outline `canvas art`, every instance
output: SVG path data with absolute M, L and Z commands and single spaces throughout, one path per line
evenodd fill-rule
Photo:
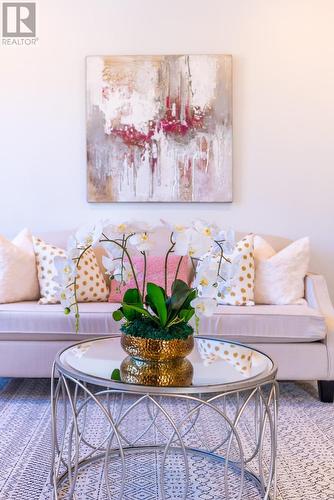
M 163 55 L 159 56 L 93 56 L 87 58 L 87 124 L 88 200 L 92 202 L 228 202 L 232 200 L 232 57 L 228 55 Z

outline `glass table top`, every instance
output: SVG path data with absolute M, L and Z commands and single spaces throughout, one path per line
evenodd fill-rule
M 195 342 L 193 351 L 187 358 L 193 367 L 192 383 L 179 389 L 183 392 L 213 392 L 219 390 L 219 386 L 239 385 L 243 386 L 253 380 L 257 383 L 270 377 L 275 370 L 274 364 L 268 356 L 258 351 L 240 344 L 227 341 L 194 336 Z M 120 336 L 113 336 L 79 343 L 66 349 L 59 354 L 55 364 L 62 371 L 79 379 L 101 385 L 131 392 L 136 389 L 144 392 L 146 385 L 131 384 L 112 379 L 113 372 L 120 369 L 122 361 L 128 356 L 121 347 Z M 161 392 L 177 392 L 178 387 L 155 387 Z

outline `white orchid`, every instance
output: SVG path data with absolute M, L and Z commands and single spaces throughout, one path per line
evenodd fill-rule
M 68 237 L 67 248 L 67 252 L 68 254 L 73 251 L 80 252 L 80 251 L 77 247 L 77 241 L 75 237 L 76 236 L 70 235 L 69 239 Z
M 160 219 L 161 222 L 163 226 L 167 227 L 171 232 L 176 233 L 181 232 L 181 233 L 188 229 L 188 226 L 186 226 L 182 224 L 177 224 L 171 223 L 162 219 Z
M 109 239 L 118 238 L 124 235 L 128 235 L 134 232 L 135 232 L 134 225 L 135 224 L 125 221 L 118 224 L 114 224 L 110 223 L 105 226 L 103 230 L 104 235 L 108 237 Z
M 188 255 L 189 245 L 190 244 L 191 232 L 188 226 L 181 224 L 172 224 L 168 222 L 161 219 L 162 224 L 170 230 L 171 234 L 171 238 L 174 244 L 173 251 L 174 255 L 183 256 Z
M 139 233 L 144 233 L 142 232 L 150 233 L 154 233 L 155 229 L 152 225 L 142 221 L 134 221 L 131 226 L 133 230 L 132 232 Z
M 213 247 L 213 252 L 216 253 L 221 253 L 222 249 L 223 250 L 226 257 L 227 255 L 227 257 L 233 253 L 235 246 L 235 232 L 231 228 L 227 230 L 222 230 L 218 232 L 219 233 L 215 235 Z
M 121 283 L 125 283 L 126 284 L 133 280 L 134 279 L 134 275 L 133 271 L 129 262 L 124 261 L 123 264 L 121 263 L 115 268 L 114 275 L 115 280 Z
M 156 238 L 161 238 L 161 234 L 155 234 L 151 226 L 143 222 L 123 222 L 116 224 L 110 221 L 105 221 L 91 226 L 87 225 L 81 228 L 76 232 L 75 237 L 70 238 L 68 245 L 68 259 L 61 258 L 57 264 L 60 299 L 68 314 L 73 308 L 77 311 L 75 316 L 79 318 L 76 293 L 74 286 L 79 259 L 86 249 L 101 243 L 106 251 L 102 258 L 102 263 L 105 269 L 105 273 L 117 282 L 123 284 L 135 283 L 141 297 L 145 294 L 145 285 L 139 288 L 137 271 L 133 266 L 133 254 L 137 251 L 146 254 L 154 247 Z M 218 229 L 216 225 L 198 219 L 190 225 L 162 223 L 170 229 L 170 242 L 166 255 L 189 256 L 197 265 L 195 280 L 193 285 L 196 290 L 192 295 L 197 297 L 191 301 L 191 305 L 195 310 L 197 327 L 200 316 L 208 317 L 213 314 L 218 302 L 218 296 L 222 294 L 224 290 L 233 286 L 233 278 L 235 267 L 237 263 L 234 258 L 232 263 L 225 259 L 232 259 L 234 247 L 234 234 L 232 230 L 224 231 Z M 180 267 L 182 259 L 178 259 Z M 78 321 L 75 328 L 78 330 Z M 144 261 L 149 264 L 149 259 Z M 181 315 L 179 319 L 186 317 Z
M 77 231 L 75 235 L 75 239 L 77 244 L 77 248 L 83 249 L 90 246 L 94 246 L 98 243 L 101 238 L 103 230 L 103 223 L 102 221 L 98 223 L 93 225 L 87 225 L 80 227 Z
M 105 270 L 105 274 L 112 276 L 117 266 L 117 261 L 113 258 L 103 255 L 102 258 L 102 265 L 104 266 Z
M 137 233 L 130 237 L 130 244 L 136 247 L 138 251 L 142 252 L 146 252 L 150 250 L 154 245 L 153 239 L 152 238 L 151 233 L 145 231 L 143 232 Z
M 75 264 L 72 259 L 66 258 L 67 257 L 56 256 L 54 260 L 55 267 L 57 273 L 54 279 L 61 287 L 65 287 L 74 280 L 77 275 L 77 269 Z
M 67 287 L 65 288 L 60 290 L 58 294 L 58 297 L 63 308 L 69 312 L 71 311 L 71 307 L 75 302 L 75 295 L 73 289 L 73 287 Z
M 104 249 L 107 253 L 109 257 L 113 259 L 117 259 L 121 258 L 124 252 L 123 251 L 122 247 L 117 244 L 113 242 L 106 242 L 108 243 L 104 243 L 103 246 Z
M 217 302 L 214 298 L 208 297 L 197 297 L 191 301 L 190 305 L 195 309 L 195 313 L 197 317 L 205 316 L 206 317 L 211 317 L 214 312 L 217 306 Z
M 191 238 L 191 233 L 190 229 L 186 229 L 182 231 L 173 232 L 173 239 L 175 244 L 174 249 L 174 254 L 179 256 L 183 256 L 188 255 L 190 246 Z
M 201 262 L 200 262 L 197 268 L 196 277 L 194 283 L 194 287 L 200 287 L 204 288 L 213 286 L 217 281 L 217 265 L 215 261 L 208 256 Z
M 234 280 L 237 275 L 237 271 L 240 267 L 240 262 L 242 258 L 242 256 L 241 255 L 237 255 L 234 259 L 224 263 L 220 270 L 219 277 L 223 279 L 226 283 L 230 283 Z
M 190 240 L 188 250 L 188 256 L 195 258 L 201 258 L 205 254 L 209 252 L 212 246 L 212 239 L 200 233 L 196 230 L 191 230 L 190 235 Z
M 56 295 L 58 298 L 67 314 L 71 313 L 71 308 L 76 301 L 75 296 L 73 284 L 77 275 L 77 269 L 75 264 L 72 259 L 59 256 L 55 256 L 55 267 L 58 274 L 54 277 L 54 281 L 58 284 L 58 288 L 56 291 Z
M 193 223 L 193 225 L 194 229 L 200 234 L 205 237 L 210 238 L 213 240 L 218 231 L 217 226 L 213 224 L 210 224 L 202 220 L 198 220 Z
M 219 295 L 219 291 L 218 284 L 213 284 L 215 285 L 211 285 L 204 287 L 203 287 L 200 289 L 198 289 L 198 297 L 201 297 L 213 299 L 217 300 Z

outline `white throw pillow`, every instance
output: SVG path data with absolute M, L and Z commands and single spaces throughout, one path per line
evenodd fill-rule
M 304 279 L 308 269 L 310 257 L 310 247 L 309 238 L 302 238 L 289 245 L 278 253 L 261 237 L 255 235 L 254 240 L 255 272 L 255 303 L 260 304 L 282 305 L 283 304 L 298 304 L 304 302 Z
M 227 280 L 218 300 L 218 304 L 229 305 L 241 305 L 250 306 L 254 305 L 254 258 L 253 235 L 250 234 L 246 236 L 236 244 L 235 248 L 232 255 L 227 256 L 231 262 L 230 270 L 228 267 L 228 275 Z
M 38 238 L 33 238 L 36 258 L 41 295 L 40 304 L 52 304 L 59 303 L 59 294 L 60 288 L 58 283 L 54 279 L 57 275 L 57 270 L 55 264 L 55 257 L 61 257 L 66 258 L 66 251 L 49 244 Z M 93 250 L 89 249 L 82 258 L 78 267 L 78 274 L 76 282 L 78 302 L 96 302 L 107 301 L 109 293 L 109 291 Z
M 31 301 L 39 299 L 39 287 L 37 275 L 35 256 L 30 231 L 27 229 L 23 229 L 12 242 L 0 235 L 0 303 L 7 303 L 23 301 Z

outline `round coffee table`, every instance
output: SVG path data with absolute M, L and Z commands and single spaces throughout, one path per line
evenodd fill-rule
M 62 498 L 77 499 L 86 498 L 87 493 L 80 496 L 85 475 L 103 492 L 95 498 L 117 499 L 134 498 L 196 498 L 196 478 L 191 469 L 200 461 L 202 469 L 208 467 L 209 484 L 219 484 L 219 492 L 208 498 L 229 499 L 276 499 L 275 463 L 276 459 L 278 388 L 276 380 L 276 366 L 268 356 L 256 350 L 237 343 L 205 337 L 195 337 L 195 348 L 188 358 L 193 368 L 192 384 L 184 387 L 162 387 L 124 383 L 116 376 L 126 355 L 121 347 L 119 335 L 80 342 L 58 353 L 53 367 L 51 389 L 52 415 L 52 466 L 51 479 L 55 499 Z M 155 496 L 127 495 L 127 484 L 134 466 L 127 467 L 127 460 L 134 460 L 134 453 L 139 461 L 144 454 L 153 454 L 157 470 Z

